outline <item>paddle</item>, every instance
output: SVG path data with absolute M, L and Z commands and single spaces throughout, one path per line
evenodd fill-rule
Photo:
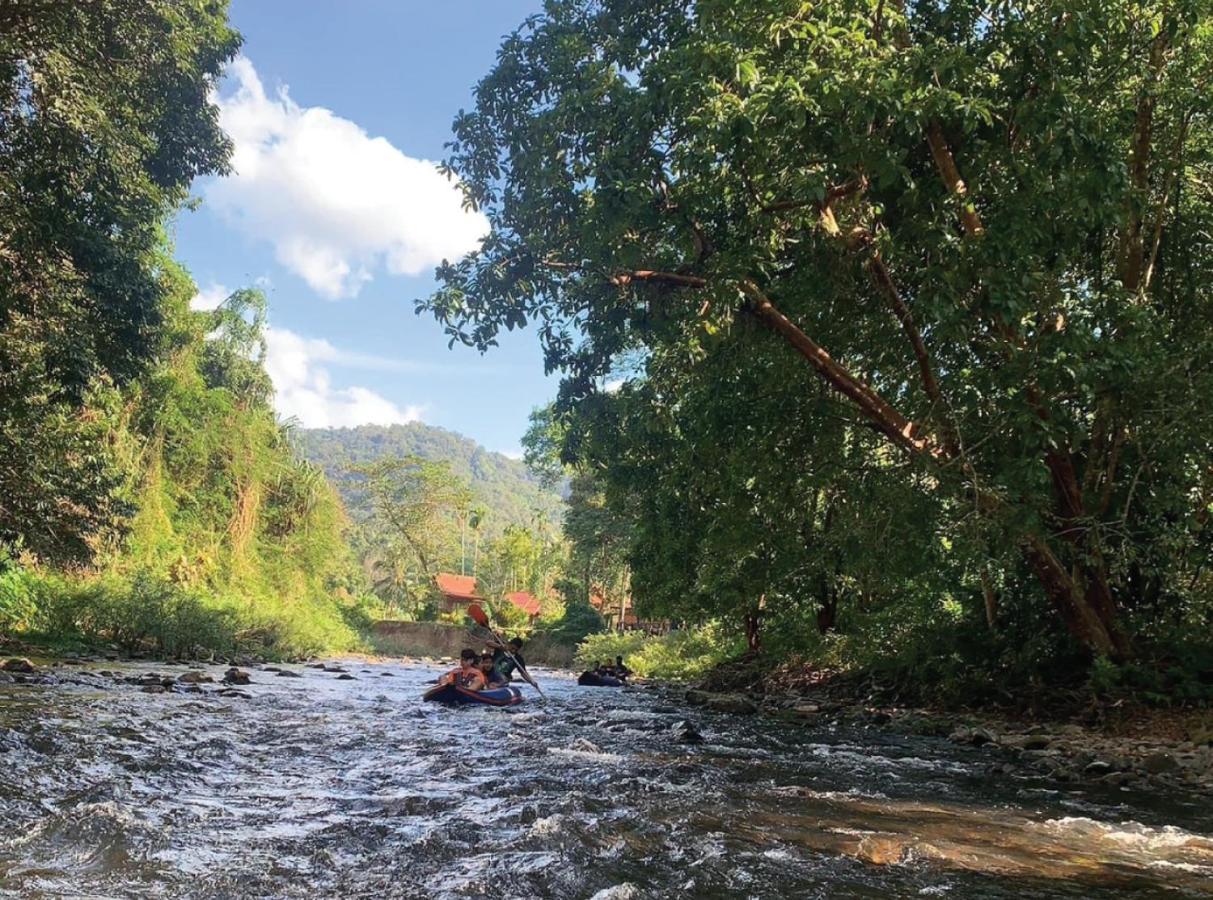
M 516 657 L 509 650 L 508 645 L 496 631 L 491 627 L 487 614 L 478 604 L 473 603 L 469 605 L 467 612 L 470 617 L 480 626 L 487 630 L 499 646 L 512 661 L 518 669 L 521 676 L 539 693 L 540 697 L 546 700 L 546 696 Z

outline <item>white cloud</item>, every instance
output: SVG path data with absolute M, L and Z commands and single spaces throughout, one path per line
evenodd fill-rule
M 197 311 L 213 311 L 232 293 L 225 286 L 212 282 L 207 288 L 199 290 L 190 302 L 190 309 Z
M 353 297 L 379 268 L 398 275 L 416 275 L 447 259 L 456 259 L 475 248 L 489 227 L 483 215 L 463 210 L 460 190 L 439 172 L 434 162 L 408 157 L 382 137 L 370 137 L 360 126 L 321 107 L 300 107 L 283 89 L 268 97 L 252 62 L 240 56 L 227 71 L 235 86 L 217 96 L 221 124 L 233 140 L 232 175 L 212 182 L 206 193 L 211 203 L 225 217 L 252 236 L 272 241 L 278 261 L 327 298 Z
M 380 394 L 361 386 L 335 388 L 324 363 L 356 365 L 372 369 L 371 361 L 390 363 L 377 357 L 345 353 L 323 339 L 307 338 L 285 329 L 267 328 L 266 333 L 267 352 L 265 367 L 274 385 L 276 410 L 282 418 L 297 418 L 304 427 L 351 427 L 362 424 L 388 425 L 419 420 L 423 410 L 421 406 L 400 407 Z

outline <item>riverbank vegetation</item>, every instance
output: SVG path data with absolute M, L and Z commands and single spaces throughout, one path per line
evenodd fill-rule
M 119 16 L 106 4 L 33 5 L 5 13 L 0 39 L 0 195 L 0 429 L 0 633 L 107 642 L 129 649 L 189 655 L 251 650 L 275 656 L 352 647 L 362 610 L 359 574 L 346 545 L 344 512 L 321 473 L 296 455 L 271 406 L 271 385 L 263 367 L 265 299 L 256 291 L 238 291 L 213 311 L 191 308 L 197 287 L 172 258 L 164 224 L 181 208 L 194 177 L 224 172 L 230 148 L 208 99 L 223 65 L 235 56 L 240 37 L 227 26 L 226 4 L 130 3 Z
M 640 615 L 691 624 L 715 622 L 745 637 L 750 651 L 870 669 L 913 689 L 1013 693 L 1026 686 L 1148 684 L 1160 698 L 1206 701 L 1212 696 L 1213 509 L 1213 290 L 1210 93 L 1202 87 L 1213 72 L 1208 7 L 1189 2 L 995 7 L 977 3 L 616 3 L 553 4 L 506 40 L 471 109 L 457 117 L 448 165 L 493 226 L 481 251 L 440 269 L 440 289 L 420 302 L 460 342 L 486 350 L 500 331 L 531 322 L 563 384 L 547 420 L 561 459 L 587 494 L 602 498 L 593 527 L 620 561 Z
M 582 669 L 591 669 L 600 664 L 612 664 L 621 655 L 635 676 L 674 681 L 685 681 L 698 678 L 741 653 L 745 647 L 740 637 L 713 623 L 694 629 L 675 630 L 664 634 L 651 635 L 641 631 L 605 632 L 589 635 L 578 645 L 575 660 Z

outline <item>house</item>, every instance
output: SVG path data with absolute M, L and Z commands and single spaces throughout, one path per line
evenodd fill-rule
M 483 598 L 476 593 L 476 578 L 472 576 L 455 575 L 448 573 L 440 573 L 435 576 L 435 584 L 441 597 L 441 611 L 446 612 L 454 612 L 466 609 L 470 604 L 482 602 Z
M 590 593 L 589 604 L 602 615 L 607 629 L 613 631 L 630 631 L 637 630 L 652 634 L 663 634 L 669 631 L 671 623 L 667 620 L 651 620 L 641 619 L 635 614 L 631 596 L 622 596 L 621 601 L 607 600 L 599 588 L 593 587 Z
M 532 623 L 537 619 L 540 613 L 540 600 L 536 597 L 529 593 L 524 591 L 517 591 L 505 595 L 504 600 L 526 613 Z

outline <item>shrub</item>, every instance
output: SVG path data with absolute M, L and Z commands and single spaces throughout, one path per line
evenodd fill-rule
M 0 560 L 0 632 L 11 632 L 24 630 L 28 627 L 36 612 L 30 573 L 16 565 L 5 569 Z
M 727 636 L 715 623 L 692 629 L 675 630 L 663 635 L 653 636 L 640 632 L 611 632 L 589 635 L 578 647 L 576 658 L 579 665 L 589 668 L 600 662 L 613 662 L 616 656 L 623 656 L 627 666 L 640 676 L 676 680 L 688 680 L 696 678 L 727 659 L 739 654 L 743 649 L 741 640 Z

